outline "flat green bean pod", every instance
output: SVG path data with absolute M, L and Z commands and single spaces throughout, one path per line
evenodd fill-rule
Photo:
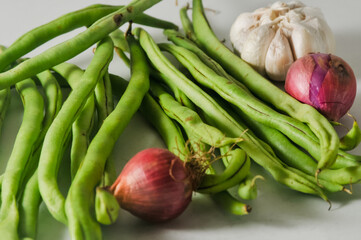
M 41 131 L 43 118 L 44 105 L 44 101 L 33 80 L 31 79 L 26 79 L 16 84 L 16 88 L 20 95 L 24 106 L 24 110 L 22 123 L 16 137 L 12 151 L 7 163 L 3 179 L 1 191 L 0 225 L 1 232 L 6 239 L 17 239 L 18 237 L 17 228 L 18 230 L 19 214 L 17 204 L 16 202 L 21 193 L 21 187 L 24 177 L 25 170 L 29 160 L 34 150 L 34 145 Z
M 82 52 L 107 36 L 122 25 L 127 22 L 146 9 L 161 1 L 162 0 L 133 0 L 132 2 L 116 11 L 109 14 L 97 21 L 85 30 L 74 37 L 53 47 L 46 50 L 40 54 L 20 64 L 14 68 L 0 74 L 0 90 L 9 87 L 17 82 L 35 75 L 40 72 L 66 61 Z M 3 58 L 7 59 L 5 53 Z M 15 59 L 19 57 L 16 55 Z

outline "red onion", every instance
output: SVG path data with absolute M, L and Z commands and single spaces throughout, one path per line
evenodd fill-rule
M 128 162 L 115 182 L 109 189 L 117 199 L 122 208 L 145 220 L 153 222 L 161 222 L 172 219 L 180 215 L 186 208 L 190 202 L 192 197 L 193 187 L 191 177 L 183 161 L 166 149 L 154 148 L 149 148 L 138 153 L 132 158 Z
M 285 90 L 292 96 L 302 102 L 313 106 L 328 119 L 333 121 L 337 121 L 348 112 L 354 101 L 356 94 L 356 79 L 350 66 L 341 58 L 331 54 L 317 53 L 313 53 L 300 58 L 293 63 L 288 71 L 285 84 Z

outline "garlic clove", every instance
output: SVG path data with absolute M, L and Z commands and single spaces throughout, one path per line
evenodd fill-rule
M 314 28 L 315 28 L 319 36 L 322 40 L 325 46 L 325 48 L 324 52 L 327 53 L 335 53 L 335 44 L 336 46 L 335 38 L 332 32 L 332 31 L 325 20 L 322 18 L 314 18 L 307 21 L 309 25 L 310 25 Z
M 239 15 L 233 24 L 232 24 L 230 32 L 230 39 L 234 49 L 237 54 L 238 54 L 242 51 L 244 43 L 246 40 L 250 32 L 256 28 L 260 24 L 258 23 L 259 19 L 254 14 L 246 12 Z
M 241 58 L 247 62 L 259 72 L 260 74 L 265 75 L 265 60 L 268 48 L 271 42 L 274 37 L 276 32 L 272 24 L 266 24 L 262 25 L 250 32 L 243 46 L 243 50 L 241 53 Z
M 284 34 L 282 28 L 279 28 L 276 33 L 274 38 L 269 46 L 266 56 L 265 63 L 265 69 L 267 74 L 272 80 L 281 81 L 285 81 L 288 69 L 294 61 L 291 47 L 287 38 Z
M 315 24 L 310 24 L 310 20 L 307 23 L 303 22 L 296 23 L 292 23 L 293 27 L 293 30 L 290 38 L 292 47 L 294 53 L 295 59 L 297 59 L 310 53 L 315 52 L 326 52 L 326 46 L 318 30 L 313 25 Z

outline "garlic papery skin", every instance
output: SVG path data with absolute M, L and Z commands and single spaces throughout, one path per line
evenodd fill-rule
M 335 53 L 335 38 L 322 13 L 319 8 L 309 7 L 298 1 L 294 1 L 289 3 L 278 1 L 267 7 L 256 9 L 255 11 L 242 13 L 237 17 L 230 30 L 230 39 L 234 50 L 243 60 L 247 62 L 261 74 L 273 80 L 280 81 L 284 81 L 286 77 L 288 69 L 295 60 L 313 52 Z

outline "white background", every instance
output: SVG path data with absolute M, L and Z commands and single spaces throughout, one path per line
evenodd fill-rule
M 333 204 L 332 210 L 328 212 L 328 204 L 319 198 L 295 192 L 273 181 L 269 175 L 258 168 L 259 172 L 266 177 L 266 182 L 259 182 L 259 195 L 256 200 L 249 202 L 252 206 L 253 210 L 250 215 L 241 217 L 231 216 L 219 210 L 208 197 L 197 194 L 187 210 L 177 219 L 168 223 L 157 225 L 148 224 L 132 216 L 125 211 L 121 211 L 119 219 L 114 225 L 103 228 L 104 240 L 123 239 L 177 239 L 181 240 L 190 239 L 205 239 L 209 240 L 222 239 L 315 239 L 319 240 L 326 239 L 360 239 L 359 229 L 361 217 L 361 187 L 357 185 L 353 186 L 354 195 L 350 196 L 344 193 L 331 194 L 330 198 Z M 63 14 L 98 2 L 94 0 L 86 1 L 62 0 L 55 1 L 37 0 L 18 0 L 14 1 L 3 1 L 0 10 L 0 44 L 8 46 L 26 31 L 45 23 Z M 336 37 L 336 54 L 346 60 L 354 70 L 359 86 L 361 85 L 361 15 L 359 11 L 361 7 L 361 1 L 342 0 L 324 0 L 316 1 L 306 0 L 305 4 L 321 8 L 324 15 Z M 127 159 L 142 149 L 150 147 L 162 146 L 162 141 L 148 123 L 144 121 L 140 115 L 136 115 L 119 140 L 114 153 L 118 160 L 118 171 Z M 208 18 L 217 35 L 229 45 L 229 39 L 228 35 L 230 26 L 239 13 L 256 9 L 268 5 L 273 1 L 204 0 L 204 6 L 218 12 L 207 12 Z M 0 169 L 4 169 L 6 162 L 11 150 L 15 135 L 21 121 L 21 115 L 22 107 L 20 99 L 14 93 L 0 141 Z M 52 219 L 43 205 L 40 212 L 39 235 L 40 240 L 58 240 L 69 239 L 66 227 Z M 185 0 L 171 0 L 165 0 L 146 12 L 150 14 L 173 22 L 180 25 L 178 12 L 180 8 L 186 4 Z M 110 69 L 111 72 L 128 78 L 129 74 L 128 69 L 115 57 Z M 82 67 L 86 67 L 91 58 L 91 49 L 70 61 Z M 361 121 L 361 90 L 358 86 L 358 94 L 350 112 Z M 30 53 L 30 57 L 57 43 L 74 35 L 82 29 L 58 38 Z M 160 30 L 148 29 L 159 42 L 164 39 Z M 107 4 L 125 4 L 124 1 L 109 0 L 101 2 Z M 361 154 L 360 146 L 353 153 Z M 65 184 L 68 180 L 62 179 Z

